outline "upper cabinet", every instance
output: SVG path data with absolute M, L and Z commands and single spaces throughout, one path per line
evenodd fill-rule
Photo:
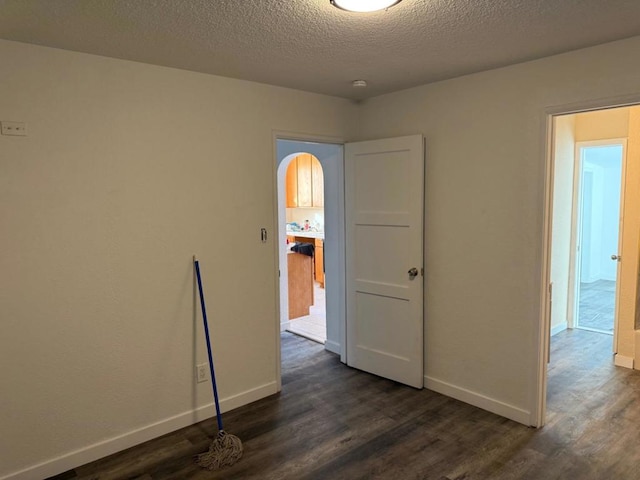
M 298 206 L 298 192 L 297 161 L 297 157 L 292 160 L 287 169 L 286 176 L 286 207 L 289 208 Z
M 313 156 L 309 154 L 301 154 L 292 160 L 288 167 L 286 177 L 286 207 L 324 207 L 324 182 L 322 168 L 320 162 Z
M 312 206 L 317 207 L 324 207 L 324 182 L 322 166 L 316 157 L 311 156 L 311 172 L 312 194 Z

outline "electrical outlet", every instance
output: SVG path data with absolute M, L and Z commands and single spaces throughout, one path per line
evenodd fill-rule
M 205 382 L 208 380 L 207 375 L 208 363 L 203 363 L 205 364 L 200 364 L 196 366 L 196 375 L 197 383 L 200 383 Z
M 27 136 L 26 129 L 26 123 L 22 122 L 1 121 L 1 131 L 2 135 L 19 136 Z

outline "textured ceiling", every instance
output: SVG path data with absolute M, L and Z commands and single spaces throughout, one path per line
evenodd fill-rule
M 0 0 L 0 38 L 232 77 L 355 99 L 359 99 L 422 84 L 620 39 L 640 34 L 640 0 L 405 0 L 386 11 L 367 14 L 348 13 L 331 6 L 328 0 Z M 365 79 L 370 85 L 365 89 L 354 89 L 350 82 L 356 79 Z

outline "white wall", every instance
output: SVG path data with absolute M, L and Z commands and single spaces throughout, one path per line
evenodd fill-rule
M 618 242 L 621 190 L 623 145 L 580 145 L 583 158 L 583 167 L 585 183 L 583 187 L 582 216 L 582 259 L 581 281 L 588 283 L 600 280 L 616 281 L 617 263 L 611 260 L 611 255 L 618 253 Z
M 200 257 L 223 409 L 228 409 L 277 391 L 277 329 L 274 129 L 348 138 L 355 121 L 355 106 L 346 100 L 195 73 L 4 41 L 0 41 L 0 119 L 28 122 L 28 137 L 0 137 L 0 310 L 3 314 L 0 341 L 0 432 L 0 478 L 42 478 L 212 415 L 210 383 L 194 384 L 194 364 L 207 361 L 195 293 L 191 259 L 194 253 Z M 271 233 L 268 244 L 259 243 L 261 226 Z
M 318 231 L 324 231 L 324 207 L 296 207 L 294 208 L 286 208 L 286 217 L 287 223 L 295 222 L 302 227 L 304 224 L 305 220 L 309 220 L 310 224 L 312 228 L 317 228 Z
M 616 281 L 617 263 L 611 260 L 611 254 L 618 254 L 618 242 L 621 186 L 622 176 L 622 145 L 600 146 L 583 146 L 583 169 L 585 173 L 592 182 L 591 186 L 584 184 L 583 205 L 583 229 L 582 273 L 581 282 L 593 282 L 601 279 L 612 281 Z
M 362 104 L 360 138 L 367 139 L 423 133 L 427 143 L 425 243 L 426 272 L 425 303 L 425 368 L 427 385 L 510 417 L 537 423 L 539 391 L 536 387 L 542 356 L 538 357 L 541 311 L 541 283 L 544 211 L 546 111 L 609 104 L 624 98 L 640 99 L 640 64 L 628 61 L 640 55 L 640 36 L 627 40 L 385 95 Z
M 582 170 L 582 205 L 578 208 L 582 208 L 581 225 L 581 269 L 580 282 L 585 283 L 591 283 L 601 278 L 602 234 L 603 205 L 602 205 L 604 186 L 603 169 L 586 161 Z

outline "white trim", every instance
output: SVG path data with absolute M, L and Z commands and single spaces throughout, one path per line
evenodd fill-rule
M 284 332 L 285 331 L 289 328 L 290 322 L 291 321 L 282 322 L 281 320 L 280 325 L 280 333 Z
M 323 135 L 301 132 L 293 132 L 281 130 L 272 130 L 274 140 L 282 140 L 306 142 L 317 143 L 321 143 L 343 145 L 345 142 L 344 138 L 340 137 Z
M 328 352 L 334 353 L 340 355 L 342 351 L 340 343 L 334 341 L 330 341 L 328 339 L 325 343 L 325 350 L 330 351 Z
M 425 375 L 424 380 L 425 388 L 453 398 L 512 420 L 525 425 L 530 426 L 531 412 L 522 409 L 464 388 L 459 387 L 443 381 Z
M 19 471 L 14 472 L 0 478 L 0 480 L 29 480 L 53 476 L 153 439 L 210 418 L 216 415 L 215 405 L 212 403 L 190 410 L 143 427 L 48 460 Z M 277 393 L 277 382 L 272 382 L 221 400 L 220 405 L 222 412 L 226 412 L 273 394 Z
M 276 387 L 278 392 L 282 390 L 281 353 L 281 345 L 282 319 L 283 312 L 281 306 L 281 268 L 280 249 L 279 245 L 280 241 L 280 222 L 279 217 L 280 213 L 279 204 L 280 200 L 279 195 L 278 168 L 279 168 L 278 151 L 278 139 L 279 135 L 274 131 L 272 134 L 272 184 L 274 187 L 274 192 L 272 196 L 272 206 L 274 231 L 271 236 L 273 243 L 272 249 L 274 260 L 275 275 L 274 290 L 276 311 L 275 312 L 274 338 L 273 339 L 275 351 L 275 359 Z M 276 327 L 279 323 L 281 328 Z M 288 310 L 286 314 L 288 317 Z
M 567 325 L 566 322 L 564 322 L 552 328 L 551 329 L 550 335 L 553 336 L 567 329 Z
M 617 366 L 633 369 L 634 367 L 634 358 L 620 355 L 621 354 L 617 354 L 615 355 L 614 356 L 614 364 Z
M 550 276 L 552 232 L 554 168 L 554 147 L 555 121 L 554 116 L 548 111 L 543 113 L 541 125 L 541 136 L 544 146 L 543 172 L 545 180 L 542 200 L 543 208 L 542 243 L 540 277 L 541 282 L 540 293 L 540 301 L 538 313 L 538 328 L 534 336 L 534 360 L 537 367 L 533 371 L 530 405 L 532 409 L 529 424 L 536 427 L 541 427 L 545 424 L 547 387 L 547 365 L 550 355 L 551 294 L 550 290 L 551 280 Z
M 583 185 L 583 167 L 581 147 L 579 145 L 580 142 L 574 142 L 573 182 L 571 213 L 570 249 L 569 258 L 568 298 L 567 307 L 568 328 L 576 328 L 578 323 L 577 320 L 579 313 L 579 292 L 580 280 L 582 276 L 581 265 L 581 254 L 578 249 L 581 248 L 582 239 L 581 234 L 582 217 L 581 212 Z M 555 189 L 557 185 L 553 184 L 550 188 Z

